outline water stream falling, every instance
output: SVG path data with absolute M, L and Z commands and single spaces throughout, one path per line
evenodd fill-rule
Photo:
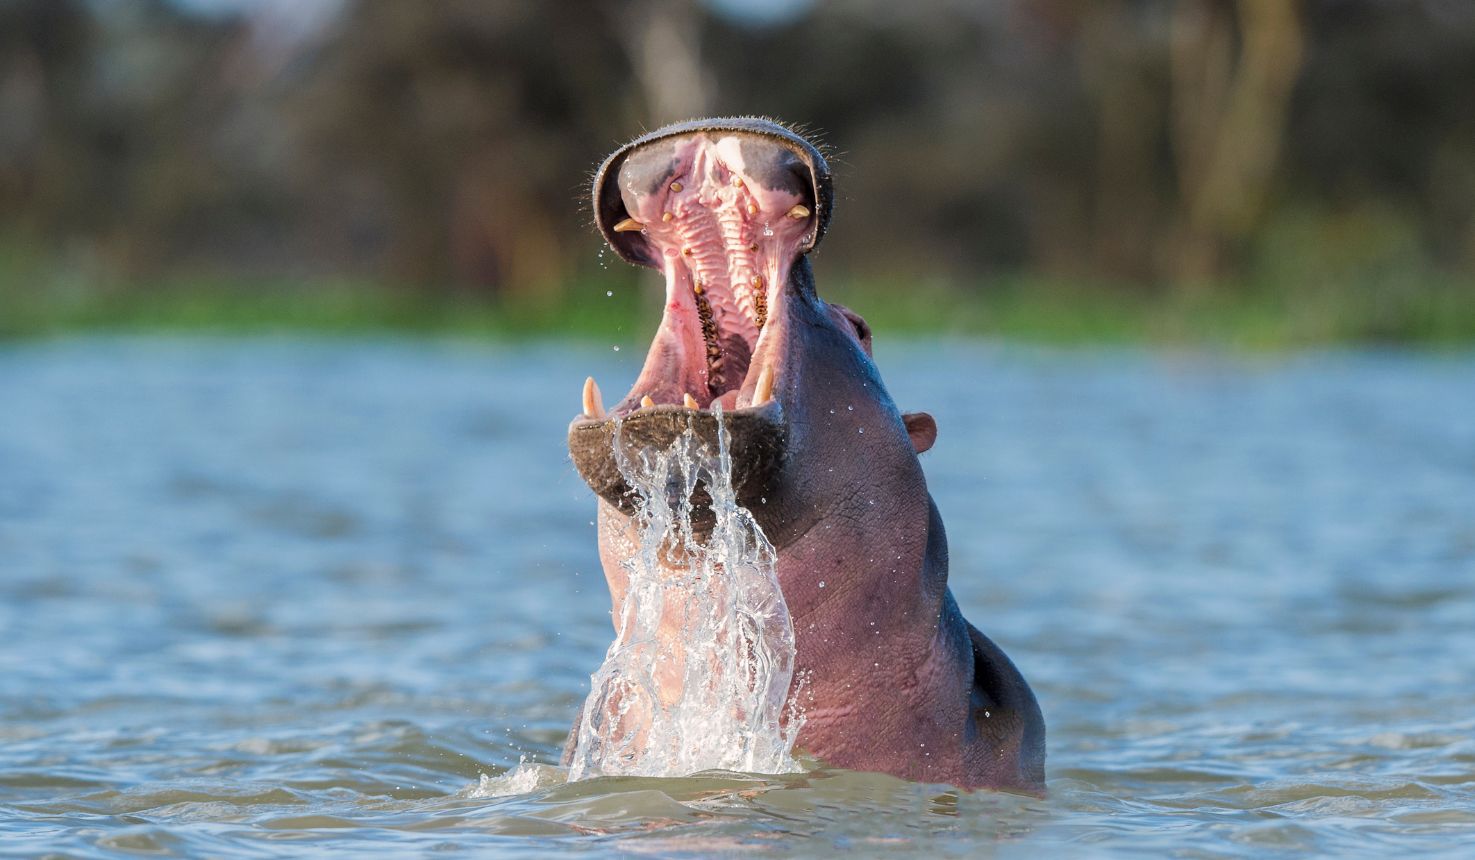
M 690 427 L 666 449 L 645 448 L 628 457 L 617 437 L 614 454 L 620 471 L 637 496 L 638 550 L 622 563 L 629 584 L 617 621 L 617 637 L 595 675 L 579 722 L 569 778 L 573 780 L 599 775 L 677 776 L 713 769 L 773 773 L 798 771 L 791 752 L 803 716 L 786 704 L 794 671 L 794 639 L 791 621 L 774 569 L 774 550 L 749 511 L 738 504 L 732 484 L 728 434 L 718 407 L 718 450 L 713 452 Z M 716 523 L 704 540 L 694 531 L 692 494 L 700 482 L 707 489 Z

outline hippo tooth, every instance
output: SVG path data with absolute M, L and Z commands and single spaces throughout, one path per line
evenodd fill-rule
M 771 397 L 773 386 L 773 375 L 771 366 L 765 365 L 761 371 L 756 383 L 751 403 L 752 406 L 760 406 L 766 403 Z
M 685 393 L 683 396 L 683 403 L 685 408 L 693 410 L 699 409 L 699 405 L 693 396 L 689 393 Z
M 807 218 L 811 213 L 807 207 L 799 203 L 788 211 L 787 216 L 794 219 L 800 219 Z
M 605 416 L 601 393 L 593 377 L 587 377 L 583 390 L 583 410 L 586 417 L 602 420 Z
M 632 218 L 626 218 L 615 224 L 613 228 L 615 232 L 637 232 L 643 230 L 645 225 Z
M 641 408 L 647 409 L 652 408 L 656 405 L 652 398 L 648 395 L 646 395 L 641 398 L 640 404 Z

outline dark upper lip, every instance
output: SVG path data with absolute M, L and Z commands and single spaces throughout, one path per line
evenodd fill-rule
M 600 167 L 593 182 L 593 202 L 595 223 L 608 244 L 627 262 L 657 268 L 661 265 L 645 252 L 646 246 L 637 233 L 617 233 L 612 227 L 627 216 L 617 185 L 613 180 L 623 162 L 635 149 L 666 138 L 698 132 L 731 132 L 755 135 L 778 141 L 794 150 L 809 168 L 816 216 L 816 229 L 811 239 L 797 250 L 802 254 L 813 250 L 826 232 L 833 207 L 833 191 L 831 175 L 825 158 L 817 147 L 798 133 L 772 120 L 759 117 L 726 117 L 694 120 L 671 124 L 636 138 L 611 154 Z

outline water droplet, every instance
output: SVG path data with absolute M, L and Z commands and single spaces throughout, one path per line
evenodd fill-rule
M 826 587 L 826 585 L 825 581 L 819 581 L 818 583 L 818 587 L 822 589 Z
M 606 292 L 606 296 L 608 297 L 612 297 L 613 295 L 613 291 L 611 290 L 607 290 Z
M 863 434 L 864 432 L 864 428 L 858 428 L 858 432 L 859 434 Z
M 847 411 L 852 411 L 853 413 L 854 409 L 853 405 L 847 405 Z
M 612 347 L 613 351 L 617 352 L 621 350 L 619 345 L 615 345 L 613 346 Z
M 768 224 L 765 225 L 762 231 L 762 235 L 766 237 L 772 237 L 774 234 L 774 232 Z

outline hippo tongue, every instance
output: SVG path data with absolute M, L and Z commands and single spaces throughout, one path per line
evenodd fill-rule
M 699 409 L 718 403 L 731 410 L 754 371 L 752 355 L 800 249 L 813 242 L 816 227 L 808 168 L 790 148 L 767 138 L 735 131 L 698 131 L 653 142 L 632 151 L 618 170 L 617 181 L 626 216 L 612 226 L 616 234 L 639 233 L 644 242 L 643 251 L 663 270 L 668 285 L 665 312 L 642 373 L 629 395 L 611 413 L 628 414 L 642 405 L 683 404 L 689 396 Z

